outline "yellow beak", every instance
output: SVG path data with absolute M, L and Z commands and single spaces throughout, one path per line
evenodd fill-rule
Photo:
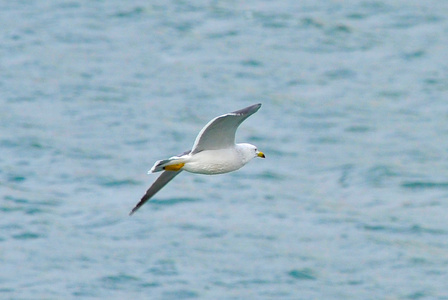
M 259 151 L 258 150 L 257 155 L 258 157 L 265 158 L 265 156 L 263 152 Z

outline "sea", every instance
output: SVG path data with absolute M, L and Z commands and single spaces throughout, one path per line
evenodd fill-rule
M 0 3 L 0 299 L 218 299 L 345 299 L 448 299 L 448 1 L 370 0 L 235 1 L 201 0 L 107 0 L 14 0 Z M 226 174 L 209 176 L 183 172 L 131 217 L 127 215 L 158 175 L 146 173 L 155 162 L 189 150 L 202 127 L 214 117 L 262 102 L 261 109 L 240 125 L 235 140 L 256 145 L 267 157 L 254 159 L 241 170 Z

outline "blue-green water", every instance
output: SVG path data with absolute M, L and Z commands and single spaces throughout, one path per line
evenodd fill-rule
M 64 1 L 48 0 L 44 1 L 11 1 L 0 4 L 0 279 L 0 299 L 448 299 L 448 1 Z M 262 109 L 244 123 L 238 133 L 237 141 L 254 143 L 268 158 L 258 159 L 237 172 L 216 176 L 205 176 L 183 173 L 133 216 L 127 214 L 157 176 L 145 174 L 155 161 L 190 149 L 198 132 L 212 117 L 262 101 Z

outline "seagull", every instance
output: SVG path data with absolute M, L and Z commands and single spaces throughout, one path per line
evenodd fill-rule
M 134 208 L 130 211 L 129 216 L 134 213 L 169 182 L 175 177 L 183 171 L 194 173 L 211 175 L 231 172 L 239 169 L 245 165 L 251 160 L 256 157 L 266 158 L 264 153 L 258 150 L 256 146 L 246 143 L 241 143 L 235 144 L 235 134 L 239 125 L 250 116 L 260 109 L 261 105 L 260 103 L 239 110 L 216 117 L 206 124 L 204 128 L 198 134 L 191 150 L 164 160 L 157 161 L 147 174 L 164 171 L 149 188 L 141 199 Z

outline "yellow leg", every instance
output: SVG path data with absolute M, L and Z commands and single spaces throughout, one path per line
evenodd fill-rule
M 178 171 L 186 164 L 184 163 L 180 163 L 178 164 L 169 165 L 162 168 L 165 170 L 170 171 Z

